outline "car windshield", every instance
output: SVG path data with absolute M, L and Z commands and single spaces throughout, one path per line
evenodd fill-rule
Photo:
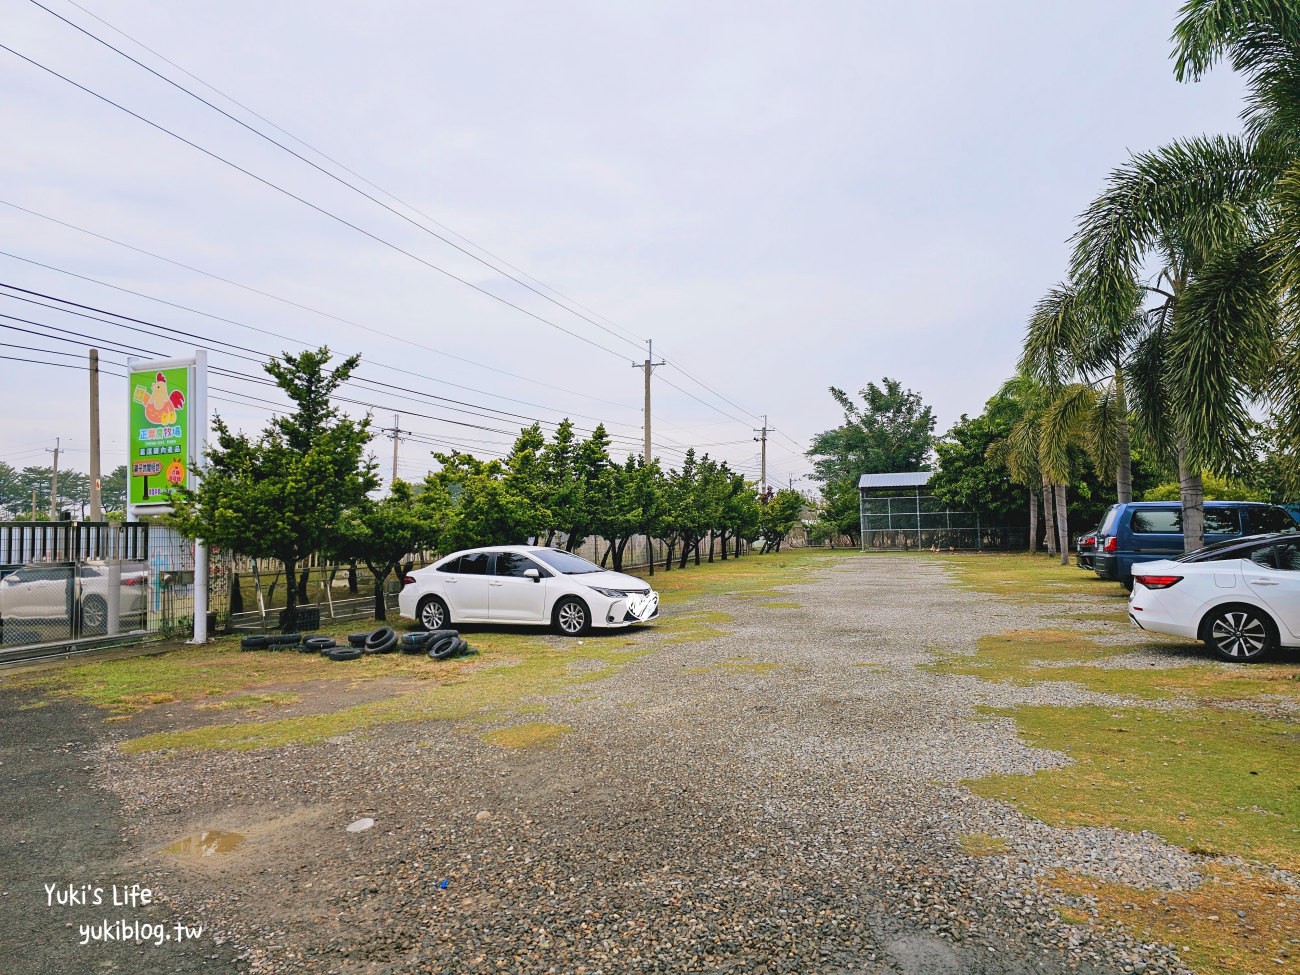
M 562 574 L 568 575 L 594 573 L 604 571 L 597 565 L 577 556 L 557 550 L 548 549 L 535 551 L 530 553 L 536 558 Z

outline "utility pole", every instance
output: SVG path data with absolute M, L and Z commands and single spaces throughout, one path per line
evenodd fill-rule
M 396 481 L 398 477 L 399 443 L 401 435 L 409 435 L 411 431 L 401 430 L 399 421 L 400 419 L 400 414 L 394 413 L 394 426 L 391 428 L 387 428 L 382 431 L 390 436 L 393 440 L 392 482 Z M 390 494 L 392 489 L 390 481 Z
M 100 449 L 99 371 L 99 356 L 97 348 L 90 348 L 89 353 L 90 452 L 89 463 L 89 499 L 90 521 L 95 522 L 102 520 Z
M 766 470 L 766 452 L 767 434 L 775 431 L 767 425 L 767 415 L 764 414 L 762 428 L 755 428 L 754 432 L 759 433 L 760 437 L 755 437 L 754 440 L 761 442 L 761 478 L 762 494 L 766 496 L 768 489 Z
M 56 447 L 51 451 L 53 455 L 53 461 L 51 485 L 51 494 L 49 516 L 51 521 L 56 521 L 58 518 L 57 506 L 58 492 L 58 466 L 60 447 L 60 438 L 56 438 Z
M 652 340 L 647 340 L 647 359 L 641 364 L 633 362 L 632 367 L 644 370 L 644 448 L 643 459 L 646 464 L 650 463 L 652 456 L 651 429 L 651 376 L 655 367 L 665 364 L 662 360 L 658 362 L 653 361 Z

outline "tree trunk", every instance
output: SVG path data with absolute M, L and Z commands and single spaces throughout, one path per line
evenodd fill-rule
M 1029 550 L 1031 554 L 1036 553 L 1038 542 L 1038 518 L 1039 510 L 1037 497 L 1031 485 L 1028 490 L 1029 500 Z
M 1055 490 L 1057 513 L 1057 532 L 1060 561 L 1062 565 L 1069 565 L 1069 543 L 1066 489 L 1066 484 L 1056 484 Z
M 297 560 L 292 558 L 281 560 L 288 584 L 286 586 L 286 606 L 282 626 L 287 625 L 292 629 L 296 621 L 297 591 L 294 583 Z
M 655 572 L 655 558 L 653 546 L 653 538 L 647 534 L 646 537 L 646 550 L 648 569 L 648 575 L 653 576 Z
M 232 572 L 230 584 L 229 597 L 229 612 L 232 614 L 244 612 L 244 607 L 239 575 L 237 572 Z
M 601 568 L 605 568 L 613 549 L 613 541 L 607 543 L 607 547 L 600 561 Z
M 348 586 L 350 595 L 356 596 L 359 592 L 358 576 L 357 571 L 357 560 L 352 558 L 349 562 L 348 575 Z
M 728 550 L 727 546 L 728 540 L 728 532 L 724 530 L 720 534 L 720 557 L 722 561 L 726 561 L 728 558 Z
M 384 566 L 380 572 L 367 561 L 367 566 L 370 570 L 374 579 L 374 618 L 377 622 L 386 620 L 386 606 L 384 596 L 384 582 L 391 570 L 391 566 Z
M 675 548 L 675 543 L 670 541 L 666 543 L 666 556 L 664 566 L 665 571 L 671 571 L 674 558 Z
M 304 566 L 298 580 L 298 598 L 300 602 L 305 603 L 309 601 L 308 588 L 310 577 L 310 566 Z
M 709 533 L 709 540 L 710 544 L 707 561 L 711 564 L 714 560 L 714 555 L 716 540 L 714 532 L 711 530 Z
M 1182 525 L 1184 537 L 1184 551 L 1190 553 L 1204 546 L 1204 500 L 1202 476 L 1198 469 L 1194 472 L 1189 469 L 1185 450 L 1180 445 L 1178 453 L 1178 470 L 1180 482 L 1182 509 Z
M 700 551 L 703 539 L 702 537 L 696 539 L 693 546 L 694 556 L 694 562 L 696 566 L 700 565 L 701 560 Z
M 691 548 L 689 537 L 682 540 L 682 549 L 678 569 L 684 569 L 690 556 Z
M 545 547 L 551 547 L 555 534 L 555 530 L 552 528 L 548 529 L 545 542 Z
M 623 572 L 623 562 L 624 550 L 632 536 L 625 536 L 614 546 L 613 553 L 613 560 L 614 562 L 613 571 L 618 572 Z
M 741 555 L 742 537 L 738 532 L 735 537 L 735 544 L 734 557 L 738 559 Z
M 1049 556 L 1055 556 L 1056 550 L 1055 505 L 1053 495 L 1053 488 L 1045 474 L 1042 479 L 1042 496 L 1046 529 L 1046 551 Z
M 1127 414 L 1127 407 L 1122 370 L 1117 366 L 1114 378 L 1116 411 L 1117 415 L 1116 428 L 1117 465 L 1116 478 L 1118 503 L 1132 502 L 1132 458 L 1130 432 Z

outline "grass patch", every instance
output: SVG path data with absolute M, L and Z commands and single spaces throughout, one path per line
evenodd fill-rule
M 1174 667 L 1134 667 L 1097 666 L 1116 657 L 1149 647 L 1153 641 L 1125 645 L 1101 644 L 1084 632 L 1043 629 L 1009 631 L 979 638 L 975 655 L 949 654 L 923 666 L 933 671 L 979 677 L 990 681 L 1026 685 L 1047 681 L 1073 682 L 1095 692 L 1153 700 L 1180 698 L 1212 703 L 1275 697 L 1300 701 L 1300 675 L 1293 666 L 1260 664 L 1243 667 L 1205 659 Z M 1162 647 L 1179 646 L 1178 641 L 1155 641 Z
M 1209 706 L 1186 712 L 1162 712 L 1139 708 L 1073 707 L 1028 706 L 993 713 L 1011 716 L 1030 745 L 1062 752 L 1074 760 L 1070 766 L 1029 775 L 994 776 L 965 783 L 977 794 L 1011 802 L 1028 814 L 1053 825 L 1112 827 L 1132 831 L 1150 830 L 1174 845 L 1210 855 L 1231 855 L 1300 870 L 1300 795 L 1294 772 L 1300 735 L 1294 723 L 1268 720 Z
M 721 627 L 734 621 L 734 617 L 730 614 L 718 611 L 700 611 L 691 613 L 680 614 L 667 621 L 660 623 L 656 628 L 660 633 L 668 635 L 661 642 L 669 644 L 696 643 L 727 636 L 730 631 Z
M 482 738 L 489 743 L 501 747 L 514 749 L 535 748 L 553 748 L 562 736 L 572 731 L 571 726 L 538 722 L 496 729 L 483 733 Z
M 1213 866 L 1206 881 L 1193 890 L 1172 892 L 1151 891 L 1059 873 L 1052 884 L 1067 894 L 1091 898 L 1101 923 L 1124 927 L 1144 941 L 1158 940 L 1178 947 L 1183 962 L 1199 975 L 1248 975 L 1252 973 L 1292 971 L 1300 935 L 1300 890 L 1281 881 L 1247 869 Z
M 1101 579 L 1091 572 L 1080 569 L 1072 564 L 1062 566 L 1058 559 L 1041 554 L 988 552 L 990 553 L 933 556 L 937 564 L 951 570 L 959 586 L 970 590 L 1002 596 L 1016 602 L 1037 603 L 1077 598 L 1082 595 L 1125 600 L 1127 595 L 1119 584 Z
M 980 833 L 962 835 L 958 837 L 958 842 L 963 851 L 972 857 L 986 857 L 1005 853 L 1009 848 L 1008 840 L 1002 838 Z
M 259 694 L 243 694 L 221 700 L 202 702 L 196 705 L 198 710 L 255 710 L 270 706 L 287 706 L 301 702 L 301 695 L 287 692 L 276 692 Z

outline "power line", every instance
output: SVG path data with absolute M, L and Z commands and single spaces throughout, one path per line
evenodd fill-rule
M 194 99 L 255 135 L 289 154 L 324 175 L 355 192 L 420 230 L 447 244 L 468 257 L 513 281 L 547 301 L 591 324 L 621 341 L 638 346 L 641 342 L 626 337 L 565 305 L 517 277 L 504 271 L 458 244 L 388 205 L 365 191 L 216 105 L 188 88 L 142 62 L 90 31 L 35 0 L 28 1 L 69 26 Z
M 626 337 L 631 333 L 602 316 L 598 316 L 620 331 L 618 333 L 582 311 L 590 311 L 539 280 L 537 284 L 571 303 L 561 303 L 521 278 L 491 263 L 439 233 L 395 209 L 359 187 L 36 0 L 29 1 L 60 21 L 148 72 L 150 74 L 415 227 L 452 247 L 466 256 L 515 282 L 536 295 L 622 341 L 639 347 L 640 340 Z M 239 166 L 84 86 L 9 48 L 9 52 L 302 203 L 548 325 L 606 351 L 613 351 L 432 264 Z M 314 153 L 376 189 L 399 204 L 516 271 L 519 270 L 375 184 L 191 73 L 74 2 L 72 4 L 157 57 L 198 81 L 213 91 L 275 128 Z M 666 358 L 666 363 L 706 391 L 755 419 L 758 415 L 696 377 L 675 361 Z M 533 281 L 538 280 L 521 271 L 518 272 Z
M 310 201 L 160 124 L 142 115 L 0 42 L 0 48 L 20 59 L 165 134 L 170 136 L 213 159 L 284 195 L 358 233 L 533 319 L 616 357 L 624 358 L 623 354 L 562 326 L 425 259 L 414 253 Z

